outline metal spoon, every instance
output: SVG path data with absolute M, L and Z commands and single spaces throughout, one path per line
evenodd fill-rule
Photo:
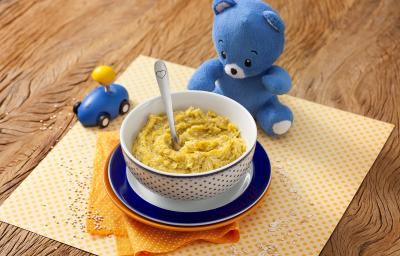
M 160 60 L 155 61 L 154 69 L 155 73 L 160 92 L 162 97 L 170 129 L 172 141 L 172 146 L 175 150 L 179 150 L 180 147 L 179 140 L 178 136 L 176 132 L 173 114 L 172 102 L 170 93 L 169 88 L 169 81 L 168 74 L 166 66 L 164 62 Z

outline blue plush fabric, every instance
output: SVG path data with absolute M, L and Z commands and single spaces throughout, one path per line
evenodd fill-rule
M 218 53 L 218 58 L 206 61 L 199 67 L 190 80 L 188 88 L 192 90 L 199 90 L 212 91 L 229 97 L 237 101 L 249 110 L 262 128 L 269 135 L 274 136 L 284 134 L 290 127 L 293 121 L 293 115 L 290 109 L 282 104 L 278 99 L 277 95 L 286 94 L 291 88 L 291 79 L 288 73 L 282 68 L 273 64 L 284 50 L 284 37 L 285 25 L 279 15 L 269 5 L 257 0 L 214 0 L 212 7 L 215 15 L 212 35 L 215 48 Z

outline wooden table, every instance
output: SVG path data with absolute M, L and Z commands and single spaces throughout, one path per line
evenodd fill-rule
M 118 1 L 60 0 L 2 0 L 0 4 L 0 204 L 5 200 L 63 136 L 76 119 L 68 114 L 75 100 L 82 97 L 96 85 L 88 76 L 95 65 L 106 64 L 114 66 L 121 73 L 137 55 L 144 54 L 195 67 L 205 60 L 216 55 L 211 42 L 211 26 L 213 17 L 209 1 L 182 0 L 170 1 L 147 1 L 122 0 Z M 369 1 L 343 0 L 270 0 L 271 5 L 279 11 L 287 24 L 287 47 L 278 64 L 288 69 L 294 80 L 294 87 L 290 94 L 299 97 L 384 121 L 396 124 L 394 131 L 323 250 L 321 255 L 400 255 L 400 136 L 399 132 L 400 116 L 400 0 Z M 7 224 L 0 223 L 0 255 L 43 255 L 54 254 L 84 255 L 88 253 Z M 53 124 L 56 129 L 41 131 L 41 120 Z

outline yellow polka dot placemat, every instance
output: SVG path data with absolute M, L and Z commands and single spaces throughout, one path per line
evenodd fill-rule
M 292 108 L 295 116 L 295 123 L 289 133 L 278 139 L 267 138 L 260 129 L 258 138 L 267 151 L 272 163 L 272 180 L 270 192 L 265 202 L 253 213 L 240 221 L 241 240 L 234 244 L 214 244 L 203 242 L 196 242 L 175 251 L 172 255 L 317 255 L 326 242 L 393 129 L 393 125 L 289 96 L 284 96 L 280 99 Z M 34 232 L 95 254 L 108 255 L 116 255 L 116 245 L 113 237 L 94 237 L 85 232 L 86 209 L 95 151 L 97 128 L 84 128 L 78 122 L 59 143 L 49 153 L 6 201 L 0 206 L 0 220 Z M 139 56 L 119 78 L 117 82 L 124 85 L 128 90 L 134 105 L 148 98 L 159 94 L 153 71 L 154 58 Z M 167 62 L 173 91 L 184 90 L 194 69 Z M 119 116 L 106 130 L 118 130 L 122 120 Z

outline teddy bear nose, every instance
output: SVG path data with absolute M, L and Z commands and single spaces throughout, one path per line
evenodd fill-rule
M 230 70 L 232 75 L 236 75 L 237 74 L 237 70 L 235 68 L 231 68 L 231 70 Z

